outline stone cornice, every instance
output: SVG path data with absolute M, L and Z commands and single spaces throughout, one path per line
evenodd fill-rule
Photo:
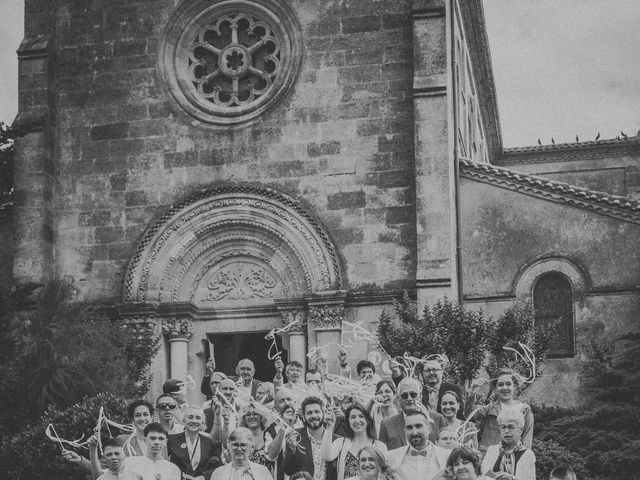
M 475 84 L 478 94 L 479 107 L 482 115 L 486 137 L 489 159 L 500 158 L 503 149 L 502 138 L 495 83 L 493 74 L 491 57 L 483 7 L 481 0 L 458 0 L 458 4 L 462 18 L 475 77 Z
M 536 176 L 516 172 L 506 169 L 490 165 L 460 160 L 460 172 L 463 177 L 497 186 L 503 188 L 551 201 L 589 210 L 599 214 L 612 217 L 632 223 L 640 224 L 640 203 L 626 197 L 611 195 Z
M 502 156 L 493 162 L 498 165 L 538 164 L 565 161 L 585 160 L 616 157 L 627 155 L 640 156 L 640 137 L 636 136 L 626 140 L 610 139 L 595 141 L 549 145 L 521 147 L 505 149 Z

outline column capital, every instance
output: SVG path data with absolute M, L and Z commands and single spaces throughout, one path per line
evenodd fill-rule
M 187 340 L 193 335 L 193 323 L 189 317 L 170 317 L 162 319 L 162 333 L 170 340 Z
M 316 329 L 341 329 L 342 324 L 345 314 L 345 308 L 344 304 L 321 304 L 317 305 L 313 305 L 309 307 L 309 313 L 311 322 L 313 323 Z
M 298 334 L 299 335 L 304 334 L 305 329 L 307 321 L 307 312 L 304 310 L 281 310 L 281 315 L 284 328 L 285 327 L 294 323 L 294 324 L 289 330 L 289 334 L 292 335 Z

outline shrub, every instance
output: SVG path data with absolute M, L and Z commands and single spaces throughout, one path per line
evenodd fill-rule
M 460 305 L 450 302 L 447 298 L 437 301 L 432 308 L 426 307 L 421 318 L 418 318 L 416 304 L 405 294 L 401 300 L 394 302 L 395 317 L 388 312 L 384 312 L 379 321 L 377 333 L 381 346 L 392 356 L 400 356 L 407 352 L 411 355 L 418 358 L 433 354 L 445 354 L 449 362 L 449 373 L 459 384 L 464 385 L 471 380 L 483 363 L 487 341 L 492 331 L 492 323 L 486 320 L 481 312 L 469 310 Z
M 47 480 L 54 478 L 73 480 L 85 479 L 86 475 L 77 468 L 62 459 L 60 446 L 46 437 L 44 432 L 48 424 L 52 424 L 60 437 L 69 440 L 74 440 L 84 436 L 85 439 L 94 433 L 100 407 L 104 407 L 105 414 L 110 419 L 120 423 L 127 423 L 126 405 L 130 402 L 111 394 L 100 394 L 85 399 L 61 411 L 51 407 L 46 411 L 39 424 L 27 428 L 18 434 L 4 439 L 0 447 L 0 461 L 5 478 L 37 480 Z M 78 453 L 88 457 L 88 450 L 79 450 Z M 109 432 L 102 430 L 103 438 L 109 436 Z M 113 437 L 121 432 L 112 431 Z
M 89 395 L 94 395 L 101 391 L 123 392 L 127 383 L 124 354 L 113 343 L 113 329 L 109 320 L 104 314 L 98 313 L 96 306 L 75 301 L 75 288 L 70 280 L 56 279 L 41 285 L 31 285 L 17 291 L 5 312 L 4 325 L 9 327 L 3 332 L 3 338 L 11 340 L 11 346 L 0 367 L 0 403 L 13 406 L 12 411 L 3 410 L 0 419 L 5 432 L 15 432 L 38 420 L 49 405 L 63 409 Z
M 572 467 L 580 479 L 584 479 L 586 472 L 584 466 L 584 462 L 580 456 L 552 440 L 541 441 L 534 439 L 532 449 L 536 456 L 536 476 L 537 480 L 547 480 L 552 469 L 557 466 L 562 465 L 566 465 Z

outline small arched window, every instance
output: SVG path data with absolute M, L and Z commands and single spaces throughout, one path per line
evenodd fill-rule
M 533 288 L 533 300 L 536 322 L 543 325 L 555 325 L 556 329 L 548 355 L 549 358 L 563 358 L 575 356 L 573 297 L 572 285 L 565 275 L 557 272 L 548 272 L 539 277 Z

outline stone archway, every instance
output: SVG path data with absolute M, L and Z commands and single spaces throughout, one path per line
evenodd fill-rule
M 156 363 L 156 371 L 168 363 L 171 377 L 185 377 L 188 371 L 198 375 L 200 371 L 192 354 L 198 353 L 199 344 L 214 333 L 223 333 L 268 330 L 298 320 L 285 339 L 290 358 L 305 361 L 308 343 L 315 344 L 317 336 L 340 330 L 341 322 L 336 320 L 328 323 L 324 317 L 309 334 L 306 320 L 309 312 L 312 319 L 318 318 L 318 309 L 338 306 L 339 312 L 344 312 L 344 294 L 341 290 L 343 283 L 338 255 L 326 231 L 298 201 L 278 191 L 265 187 L 243 184 L 228 184 L 199 192 L 172 208 L 149 228 L 141 240 L 128 268 L 124 284 L 122 314 L 131 318 L 140 318 L 141 312 L 149 320 L 160 321 L 170 346 L 169 351 L 163 351 Z

